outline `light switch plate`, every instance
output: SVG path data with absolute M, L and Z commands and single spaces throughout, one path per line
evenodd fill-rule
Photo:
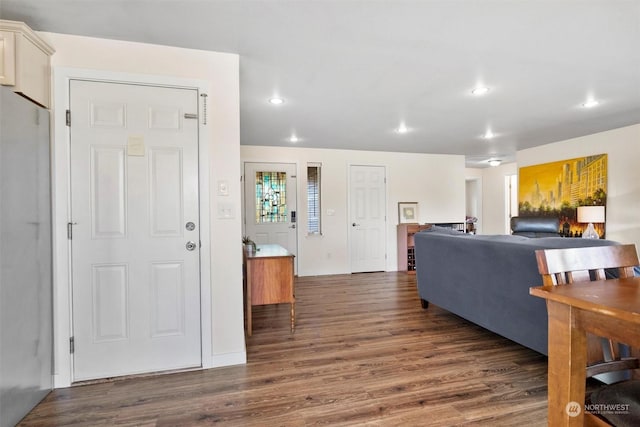
M 229 194 L 229 185 L 227 180 L 221 180 L 217 182 L 218 194 L 220 196 L 228 196 Z
M 218 219 L 233 219 L 235 216 L 235 210 L 233 205 L 232 204 L 224 203 L 219 203 L 217 206 L 217 215 Z

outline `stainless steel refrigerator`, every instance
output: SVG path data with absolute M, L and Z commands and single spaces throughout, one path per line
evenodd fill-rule
M 7 87 L 0 87 L 0 427 L 11 426 L 19 422 L 52 388 L 52 337 L 53 333 L 52 302 L 52 269 L 49 112 L 13 92 Z

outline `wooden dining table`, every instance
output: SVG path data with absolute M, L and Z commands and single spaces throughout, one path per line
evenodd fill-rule
M 629 278 L 604 280 L 567 285 L 534 287 L 530 288 L 530 294 L 547 300 L 548 321 L 548 426 L 584 426 L 584 416 L 587 352 L 586 332 L 605 337 L 634 346 L 640 346 L 640 276 Z

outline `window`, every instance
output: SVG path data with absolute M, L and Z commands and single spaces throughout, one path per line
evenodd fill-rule
M 321 164 L 317 163 L 309 163 L 307 166 L 307 199 L 308 217 L 307 221 L 308 225 L 308 234 L 321 234 L 321 204 L 320 200 L 321 180 Z
M 287 179 L 286 172 L 256 172 L 255 182 L 256 188 L 256 215 L 255 219 L 257 224 L 266 223 L 280 223 L 287 222 L 286 180 Z

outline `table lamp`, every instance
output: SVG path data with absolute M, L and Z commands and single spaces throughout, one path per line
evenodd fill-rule
M 577 209 L 577 221 L 580 223 L 589 223 L 582 235 L 583 238 L 595 239 L 599 239 L 599 236 L 594 227 L 593 223 L 605 223 L 605 206 L 579 206 Z

